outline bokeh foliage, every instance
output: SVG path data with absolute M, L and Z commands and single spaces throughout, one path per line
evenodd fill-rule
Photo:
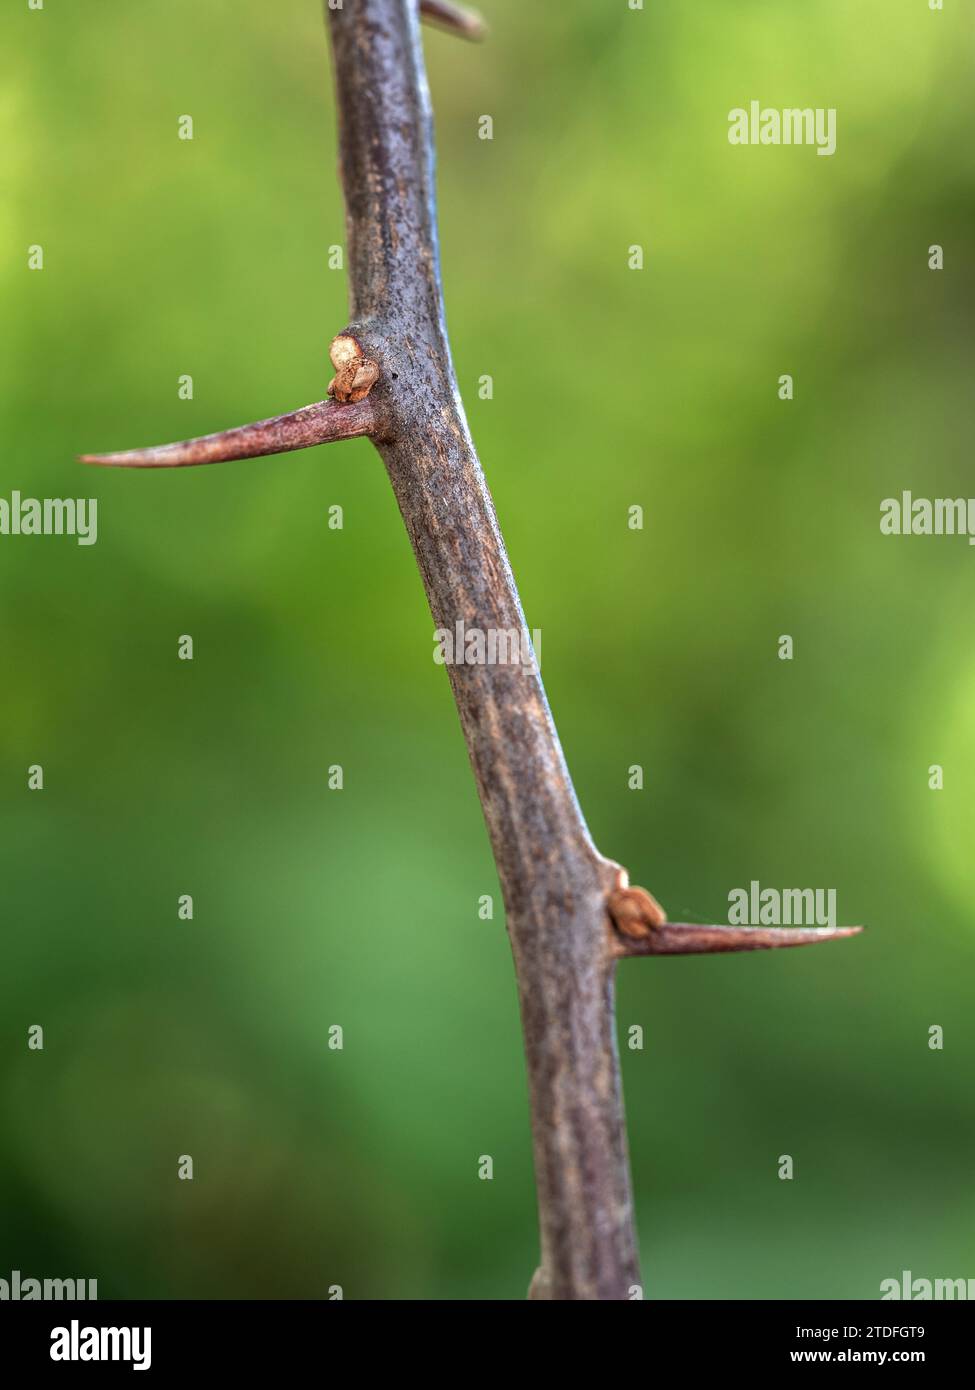
M 870 924 L 858 942 L 776 956 L 629 962 L 620 971 L 619 1025 L 645 1027 L 646 1047 L 623 1058 L 648 1297 L 875 1297 L 884 1276 L 972 1276 L 975 666 L 970 639 L 975 557 L 964 541 L 881 538 L 878 502 L 904 488 L 933 497 L 971 494 L 971 72 L 965 6 L 912 0 L 704 0 L 629 11 L 624 0 L 483 1 L 494 32 L 482 48 L 431 32 L 426 43 L 438 128 L 443 266 L 457 370 L 532 626 L 542 627 L 545 680 L 595 839 L 681 919 L 724 920 L 729 889 L 749 882 L 837 888 L 841 920 Z M 522 1297 L 537 1254 L 529 1137 L 514 978 L 502 920 L 479 922 L 475 901 L 498 887 L 446 677 L 432 662 L 431 622 L 382 464 L 364 441 L 276 459 L 149 476 L 79 469 L 74 453 L 182 438 L 298 406 L 324 394 L 328 338 L 346 323 L 344 274 L 327 270 L 327 247 L 344 239 L 327 50 L 317 0 L 48 0 L 42 13 L 10 1 L 0 17 L 0 493 L 99 497 L 99 543 L 0 538 L 0 1184 L 0 1272 L 98 1277 L 102 1297 L 320 1297 L 337 1282 L 349 1297 Z M 727 111 L 750 101 L 838 108 L 838 153 L 729 147 Z M 27 793 L 26 766 L 44 764 L 46 790 Z M 180 1153 L 195 1156 L 195 1182 L 175 1180 Z M 176 898 L 194 894 L 195 921 L 176 921 Z M 27 1052 L 26 1027 L 41 1022 L 46 1050 Z M 782 372 L 796 375 L 794 403 L 775 397 Z M 776 659 L 778 634 L 795 636 L 796 660 Z M 345 791 L 325 789 L 330 763 L 345 766 Z M 195 661 L 176 661 L 179 634 L 194 635 Z M 643 793 L 626 790 L 631 763 L 648 770 Z M 494 1155 L 494 1182 L 476 1180 L 480 1153 Z M 946 270 L 926 268 L 932 242 L 946 246 Z M 646 246 L 646 269 L 626 269 L 630 244 Z M 945 765 L 945 790 L 927 790 L 929 764 Z M 642 534 L 625 529 L 632 503 L 647 511 Z M 344 1025 L 345 1051 L 327 1050 L 329 1024 Z M 26 270 L 31 243 L 44 245 L 44 272 Z M 494 115 L 495 140 L 476 140 L 480 114 Z M 781 1153 L 796 1158 L 793 1183 L 775 1175 Z M 179 374 L 194 375 L 195 399 L 177 400 Z M 944 1052 L 927 1048 L 929 1025 L 945 1028 Z M 196 122 L 192 143 L 175 137 L 182 113 Z M 345 507 L 345 530 L 325 526 L 333 503 Z

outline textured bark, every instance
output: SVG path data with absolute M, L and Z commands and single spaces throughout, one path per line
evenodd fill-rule
M 448 669 L 496 860 L 518 978 L 530 1092 L 544 1278 L 535 1289 L 553 1298 L 623 1298 L 639 1279 L 613 1020 L 611 948 L 606 901 L 619 869 L 596 852 L 576 801 L 538 671 L 529 665 L 450 665 Z M 381 422 L 378 443 L 415 552 L 436 627 L 452 630 L 457 619 L 482 630 L 525 630 L 525 621 L 487 486 L 467 426 L 450 356 L 439 280 L 431 123 L 417 18 L 410 0 L 360 0 L 329 12 L 340 127 L 342 175 L 348 213 L 351 331 L 382 370 L 370 398 Z

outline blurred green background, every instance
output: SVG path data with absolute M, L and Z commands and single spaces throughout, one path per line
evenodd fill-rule
M 645 1050 L 622 1054 L 647 1297 L 877 1297 L 883 1277 L 975 1277 L 972 1070 L 975 722 L 974 555 L 963 539 L 882 538 L 878 503 L 906 487 L 926 497 L 972 494 L 971 37 L 966 6 L 899 0 L 651 4 L 633 13 L 624 0 L 483 1 L 493 34 L 480 48 L 429 30 L 425 44 L 437 119 L 444 277 L 457 372 L 530 619 L 543 633 L 545 682 L 595 840 L 682 920 L 726 920 L 729 890 L 748 884 L 836 887 L 840 920 L 870 925 L 855 943 L 765 956 L 628 962 L 619 971 L 619 1027 L 643 1026 Z M 328 339 L 347 322 L 345 275 L 327 268 L 327 247 L 344 241 L 327 48 L 318 0 L 50 0 L 37 12 L 10 0 L 0 19 L 0 495 L 98 496 L 99 542 L 0 537 L 0 1275 L 97 1277 L 101 1297 L 345 1297 L 523 1297 L 537 1257 L 528 1114 L 512 964 L 502 918 L 478 920 L 478 896 L 499 891 L 465 751 L 410 549 L 379 459 L 365 442 L 212 468 L 145 475 L 79 468 L 75 453 L 178 439 L 294 408 L 325 394 Z M 750 102 L 838 108 L 838 152 L 728 146 L 727 112 Z M 178 1155 L 194 1156 L 194 1182 L 176 1180 Z M 945 271 L 927 269 L 929 244 L 945 246 Z M 780 374 L 795 375 L 795 401 L 777 399 Z M 44 245 L 44 271 L 26 269 L 30 244 Z M 26 790 L 32 763 L 44 765 L 44 792 Z M 494 141 L 477 140 L 479 115 L 494 115 Z M 176 660 L 182 633 L 194 636 L 195 661 Z M 181 893 L 194 895 L 194 921 L 176 919 Z M 777 659 L 781 633 L 795 637 L 795 661 Z M 795 1180 L 778 1180 L 778 1155 L 794 1156 Z M 630 505 L 645 507 L 645 530 L 626 529 Z M 632 763 L 646 768 L 643 792 L 626 787 Z M 33 1023 L 45 1026 L 44 1052 L 25 1045 Z M 345 790 L 327 790 L 332 763 L 344 765 Z M 945 766 L 944 791 L 927 789 L 932 763 Z M 329 1025 L 343 1025 L 345 1050 L 328 1050 Z M 647 252 L 642 273 L 626 267 L 633 243 Z M 176 138 L 180 115 L 193 115 L 194 141 Z

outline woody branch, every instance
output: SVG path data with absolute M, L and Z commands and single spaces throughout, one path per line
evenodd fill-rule
M 520 998 L 530 1099 L 542 1258 L 530 1290 L 533 1298 L 625 1299 L 640 1279 L 614 1022 L 614 971 L 620 956 L 709 952 L 800 945 L 848 934 L 850 930 L 781 932 L 671 924 L 646 890 L 629 888 L 625 870 L 595 849 L 576 799 L 539 673 L 535 665 L 454 665 L 448 671 L 501 882 Z M 331 399 L 279 419 L 159 450 L 85 457 L 92 462 L 148 467 L 212 462 L 367 434 L 382 456 L 412 544 L 435 625 L 450 630 L 459 619 L 484 631 L 517 631 L 530 646 L 526 623 L 492 503 L 461 404 L 446 332 L 437 250 L 433 141 L 416 0 L 345 0 L 341 9 L 326 8 L 331 37 L 340 135 L 340 165 L 346 200 L 351 323 L 334 343 Z M 461 33 L 474 31 L 453 5 L 424 0 L 422 11 Z

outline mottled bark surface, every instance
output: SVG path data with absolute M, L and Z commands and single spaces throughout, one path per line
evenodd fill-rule
M 545 1289 L 554 1298 L 622 1298 L 639 1279 L 613 1022 L 612 959 L 606 901 L 618 870 L 596 852 L 579 810 L 537 669 L 522 665 L 450 665 L 448 669 L 498 868 L 518 977 L 531 1103 Z M 348 213 L 351 332 L 380 364 L 381 378 L 370 397 L 381 423 L 378 443 L 417 558 L 436 628 L 453 629 L 457 619 L 483 631 L 526 627 L 490 496 L 464 416 L 450 354 L 439 282 L 431 122 L 417 17 L 409 0 L 361 0 L 329 14 L 340 124 L 341 166 Z

